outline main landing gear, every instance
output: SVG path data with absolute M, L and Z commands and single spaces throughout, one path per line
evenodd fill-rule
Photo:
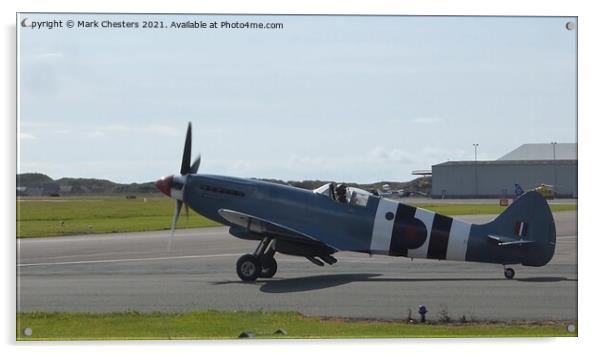
M 260 243 L 253 254 L 245 254 L 238 259 L 236 266 L 237 273 L 240 279 L 244 281 L 254 281 L 258 278 L 271 278 L 276 274 L 277 268 L 277 263 L 274 258 L 275 250 L 274 245 L 271 238 L 265 237 Z
M 515 272 L 513 268 L 508 268 L 504 267 L 504 275 L 506 279 L 513 279 Z

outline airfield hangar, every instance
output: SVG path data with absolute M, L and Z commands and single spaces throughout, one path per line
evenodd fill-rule
M 552 185 L 558 198 L 577 198 L 577 143 L 561 143 L 547 144 L 524 144 L 496 160 L 490 161 L 449 161 L 432 166 L 432 198 L 490 198 L 513 197 L 515 189 L 515 183 L 519 184 L 525 191 L 543 184 Z

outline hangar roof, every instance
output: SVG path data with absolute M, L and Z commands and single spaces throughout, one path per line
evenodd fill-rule
M 558 160 L 512 160 L 474 161 L 475 160 L 467 161 L 449 161 L 442 163 L 434 165 L 432 166 L 445 166 L 486 165 L 554 165 L 552 164 L 561 165 L 572 165 L 577 163 L 577 160 L 571 159 L 565 159 L 561 160 L 557 159 Z
M 512 151 L 502 156 L 498 160 L 555 160 L 577 160 L 577 143 L 556 143 L 555 147 L 550 143 L 545 143 L 543 144 L 524 144 Z

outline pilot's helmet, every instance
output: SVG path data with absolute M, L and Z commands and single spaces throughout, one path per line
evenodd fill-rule
M 337 185 L 336 190 L 339 194 L 340 193 L 346 192 L 347 187 L 346 184 L 342 183 Z

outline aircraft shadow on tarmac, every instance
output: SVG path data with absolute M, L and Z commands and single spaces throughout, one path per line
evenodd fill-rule
M 284 293 L 310 291 L 335 287 L 354 282 L 430 282 L 461 281 L 499 281 L 508 282 L 509 280 L 500 277 L 486 278 L 402 278 L 378 277 L 383 274 L 369 273 L 352 274 L 320 275 L 295 278 L 277 279 L 262 279 L 255 282 L 230 281 L 214 282 L 215 285 L 234 284 L 246 284 L 258 286 L 261 292 L 270 293 Z M 574 279 L 569 279 L 565 277 L 538 277 L 534 278 L 515 279 L 522 282 L 548 282 L 571 281 L 577 281 Z

